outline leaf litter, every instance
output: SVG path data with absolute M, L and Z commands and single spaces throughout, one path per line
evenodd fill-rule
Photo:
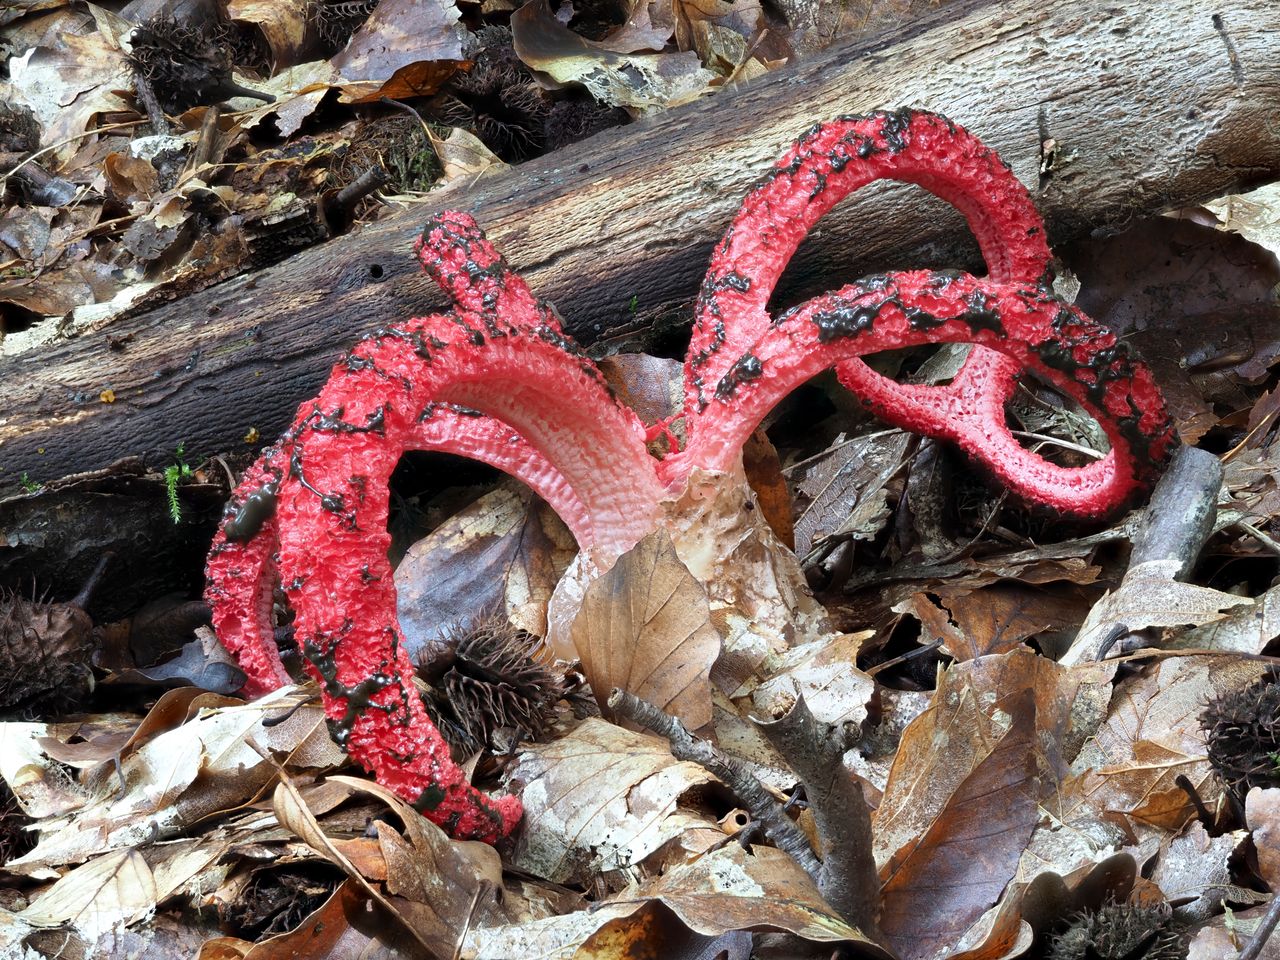
M 778 474 L 698 478 L 674 511 L 673 537 L 643 542 L 607 576 L 574 592 L 573 540 L 545 506 L 510 488 L 469 485 L 410 526 L 398 577 L 406 622 L 415 603 L 424 629 L 499 611 L 583 674 L 540 742 L 517 744 L 509 756 L 470 756 L 474 776 L 521 791 L 529 814 L 518 847 L 504 852 L 452 840 L 385 789 L 350 777 L 305 684 L 246 705 L 200 640 L 171 637 L 169 662 L 95 664 L 106 689 L 140 690 L 145 712 L 115 703 L 83 716 L 14 717 L 0 736 L 0 775 L 17 811 L 0 828 L 32 843 L 7 861 L 0 907 L 0 952 L 44 956 L 52 932 L 66 955 L 103 955 L 171 937 L 166 928 L 190 909 L 214 909 L 223 936 L 201 937 L 200 958 L 292 956 L 301 949 L 386 957 L 596 956 L 635 945 L 689 958 L 737 933 L 845 946 L 855 956 L 1015 958 L 1061 935 L 1070 916 L 1116 901 L 1167 903 L 1185 927 L 1190 957 L 1221 958 L 1252 936 L 1280 875 L 1278 773 L 1236 802 L 1209 760 L 1205 704 L 1274 678 L 1277 484 L 1275 185 L 1070 251 L 1086 310 L 1126 334 L 1155 366 L 1178 412 L 1184 438 L 1223 452 L 1220 524 L 1192 583 L 1123 564 L 1138 517 L 1088 535 L 1019 510 L 959 472 L 954 495 L 939 504 L 927 473 L 943 469 L 908 435 L 876 428 L 772 426 Z M 170 111 L 162 132 L 133 88 L 128 11 L 46 1 L 0 10 L 9 36 L 0 147 L 10 203 L 0 218 L 0 348 L 9 354 L 97 328 L 144 299 L 177 296 L 257 266 L 534 151 L 746 80 L 859 23 L 852 9 L 792 4 L 792 26 L 758 3 L 632 4 L 606 24 L 569 5 L 485 3 L 478 9 L 507 32 L 478 37 L 474 4 L 228 4 L 217 50 L 198 50 L 231 81 L 275 99 L 212 100 Z M 806 872 L 737 819 L 730 789 L 698 764 L 674 759 L 665 741 L 595 715 L 614 685 L 661 704 L 751 768 L 804 828 L 811 818 L 787 762 L 752 727 L 801 691 L 820 721 L 853 731 L 840 776 L 853 778 L 873 805 L 881 943 L 838 916 Z M 1150 645 L 1113 663 L 1050 660 L 1096 625 L 1121 621 Z M 359 143 L 380 136 L 405 148 L 379 159 L 388 179 L 345 211 L 325 209 L 325 197 L 360 177 Z M 286 867 L 297 871 L 281 909 L 292 928 L 259 938 L 237 918 Z M 504 50 L 492 72 L 516 109 L 497 124 L 463 82 L 486 43 Z M 1029 389 L 1024 430 L 1080 440 L 1069 414 Z M 787 501 L 786 522 L 768 521 L 767 499 Z M 910 17 L 910 4 L 880 4 L 877 16 Z M 416 103 L 409 117 L 381 97 Z M 38 163 L 49 182 L 22 175 Z

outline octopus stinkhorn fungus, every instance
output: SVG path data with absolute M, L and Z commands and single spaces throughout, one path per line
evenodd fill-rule
M 280 580 L 296 612 L 295 634 L 322 692 L 333 734 L 351 756 L 455 836 L 493 841 L 512 830 L 522 813 L 517 797 L 490 798 L 471 787 L 423 710 L 400 638 L 386 527 L 391 472 L 405 449 L 441 450 L 485 461 L 526 482 L 561 514 L 596 567 L 604 569 L 660 522 L 662 500 L 678 493 L 694 469 L 731 469 L 752 429 L 783 396 L 822 370 L 836 366 L 842 381 L 888 421 L 956 443 L 1023 499 L 1076 515 L 1099 516 L 1123 506 L 1154 479 L 1175 441 L 1163 401 L 1148 371 L 1107 331 L 1052 295 L 1044 228 L 1025 190 L 991 150 L 944 118 L 912 110 L 839 120 L 808 132 L 751 193 L 714 255 L 701 295 L 685 372 L 686 447 L 656 461 L 645 448 L 650 430 L 611 397 L 599 374 L 466 214 L 442 213 L 427 225 L 417 251 L 426 270 L 455 303 L 451 313 L 407 320 L 369 335 L 339 361 L 318 397 L 302 405 L 290 430 L 244 475 L 209 556 L 207 593 L 218 634 L 246 671 L 251 696 L 287 682 L 270 629 L 271 586 Z M 969 220 L 989 265 L 988 278 L 917 270 L 869 277 L 770 318 L 765 307 L 774 285 L 808 229 L 846 193 L 881 177 L 916 182 L 957 206 Z M 1003 405 L 1024 368 L 1075 399 L 1102 423 L 1113 447 L 1105 459 L 1079 470 L 1056 467 L 1022 448 L 1005 427 Z M 944 341 L 976 344 L 957 377 L 945 387 L 904 386 L 877 375 L 856 358 L 885 349 Z

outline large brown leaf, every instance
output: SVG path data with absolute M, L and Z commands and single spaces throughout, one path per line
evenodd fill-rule
M 1077 775 L 1063 787 L 1061 818 L 1070 821 L 1086 814 L 1125 826 L 1141 835 L 1153 827 L 1163 830 L 1179 830 L 1196 813 L 1189 797 L 1174 781 L 1180 775 L 1185 775 L 1210 805 L 1221 792 L 1210 768 L 1199 718 L 1207 700 L 1226 691 L 1247 685 L 1262 673 L 1263 664 L 1232 657 L 1191 656 L 1162 660 L 1117 689 L 1107 719 L 1073 764 Z
M 720 638 L 712 623 L 706 592 L 680 560 L 668 534 L 661 529 L 645 538 L 616 562 L 612 569 L 588 587 L 580 610 L 573 623 L 572 637 L 586 676 L 599 701 L 604 702 L 614 687 L 626 690 L 676 716 L 694 731 L 708 725 L 712 719 L 710 670 L 720 650 Z
M 997 900 L 1016 870 L 1022 852 L 1040 815 L 1040 800 L 1052 789 L 1066 765 L 1062 750 L 1072 740 L 1071 707 L 1092 675 L 1071 671 L 1020 649 L 1002 656 L 985 657 L 955 666 L 942 676 L 931 707 L 907 727 L 876 818 L 876 851 L 883 882 L 881 928 L 904 960 L 928 957 L 956 942 Z

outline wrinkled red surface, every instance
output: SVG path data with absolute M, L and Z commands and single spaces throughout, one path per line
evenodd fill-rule
M 951 203 L 964 214 L 980 245 L 992 280 L 1038 291 L 1052 280 L 1043 224 L 1027 191 L 996 154 L 966 131 L 936 114 L 905 110 L 844 119 L 817 128 L 794 145 L 745 202 L 714 254 L 699 300 L 697 317 L 686 365 L 686 418 L 692 420 L 708 404 L 725 376 L 770 329 L 768 298 L 802 239 L 824 214 L 851 192 L 881 178 L 916 183 Z M 840 380 L 882 419 L 910 430 L 956 443 L 999 481 L 1024 500 L 1072 515 L 1100 516 L 1118 509 L 1145 488 L 1169 452 L 1172 438 L 1162 400 L 1147 376 L 1129 391 L 1149 441 L 1114 447 L 1102 463 L 1079 469 L 1060 468 L 1021 446 L 1006 427 L 1003 406 L 1024 367 L 1045 375 L 1043 366 L 1023 362 L 1016 348 L 977 346 L 950 385 L 938 387 L 903 385 L 877 374 L 858 359 L 846 360 L 837 366 Z M 1118 419 L 1133 414 L 1118 402 L 1116 388 L 1110 387 L 1105 405 L 1085 404 L 1116 444 Z M 849 357 L 891 349 L 895 344 L 872 335 L 861 337 Z M 1112 347 L 1099 340 L 1072 348 L 1080 364 Z M 983 344 L 983 340 L 952 330 L 947 339 Z M 1066 386 L 1063 376 L 1045 376 L 1058 387 Z M 665 466 L 665 476 L 684 468 L 678 463 Z M 1118 366 L 1105 362 L 1108 377 Z M 701 456 L 690 449 L 685 460 Z
M 286 681 L 270 629 L 271 590 L 278 576 L 296 612 L 295 635 L 321 688 L 332 732 L 358 762 L 456 836 L 492 841 L 510 831 L 521 816 L 517 798 L 488 798 L 471 787 L 422 709 L 399 630 L 386 527 L 391 474 L 405 449 L 438 449 L 489 462 L 523 480 L 557 509 L 600 569 L 606 567 L 660 522 L 662 498 L 677 492 L 694 468 L 730 470 L 750 433 L 772 406 L 803 381 L 836 364 L 842 380 L 888 421 L 955 442 L 1026 500 L 1087 516 L 1113 510 L 1154 478 L 1174 439 L 1151 375 L 1109 333 L 1047 292 L 1049 250 L 1030 197 L 994 154 L 970 135 L 936 115 L 906 111 L 840 120 L 803 137 L 746 201 L 711 262 L 685 367 L 687 448 L 658 463 L 647 454 L 644 440 L 667 425 L 647 429 L 609 394 L 598 371 L 563 335 L 551 309 L 537 300 L 465 213 L 444 213 L 430 221 L 416 250 L 425 269 L 454 300 L 453 313 L 408 320 L 371 334 L 339 361 L 318 397 L 302 406 L 290 431 L 249 471 L 236 491 L 208 561 L 208 594 L 219 636 L 248 674 L 245 692 L 253 695 Z M 990 278 L 916 271 L 866 278 L 771 319 L 765 308 L 773 287 L 806 232 L 847 192 L 884 176 L 918 183 L 952 202 L 967 216 L 988 261 Z M 1113 446 L 1108 457 L 1084 469 L 1064 470 L 1022 449 L 1004 425 L 1003 403 L 1026 368 L 1076 399 L 1100 420 Z M 944 387 L 901 386 L 874 373 L 856 358 L 881 350 L 945 341 L 977 344 L 952 384 Z M 257 530 L 240 515 L 257 513 Z M 258 508 L 275 502 L 274 518 Z

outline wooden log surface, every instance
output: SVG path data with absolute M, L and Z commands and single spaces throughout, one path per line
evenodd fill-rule
M 71 338 L 0 360 L 0 492 L 14 491 L 23 473 L 37 482 L 103 466 L 125 455 L 169 455 L 180 442 L 197 455 L 245 449 L 251 427 L 267 442 L 286 425 L 298 403 L 317 390 L 340 348 L 379 325 L 442 306 L 438 292 L 418 273 L 409 250 L 421 223 L 435 209 L 470 210 L 539 294 L 556 302 L 570 331 L 582 341 L 643 342 L 687 321 L 712 246 L 752 183 L 803 129 L 835 115 L 911 105 L 943 112 L 994 145 L 1036 195 L 1055 243 L 1280 175 L 1280 6 L 1272 0 L 1232 0 L 1208 9 L 1194 0 L 1000 0 L 961 0 L 899 30 L 834 46 L 757 81 L 592 139 L 440 196 L 272 267 L 95 327 L 70 330 Z M 975 255 L 958 216 L 914 187 L 879 184 L 842 203 L 801 248 L 776 299 L 784 303 L 886 267 L 972 265 Z M 1056 144 L 1054 168 L 1042 176 L 1042 143 Z M 110 387 L 115 403 L 98 400 Z

